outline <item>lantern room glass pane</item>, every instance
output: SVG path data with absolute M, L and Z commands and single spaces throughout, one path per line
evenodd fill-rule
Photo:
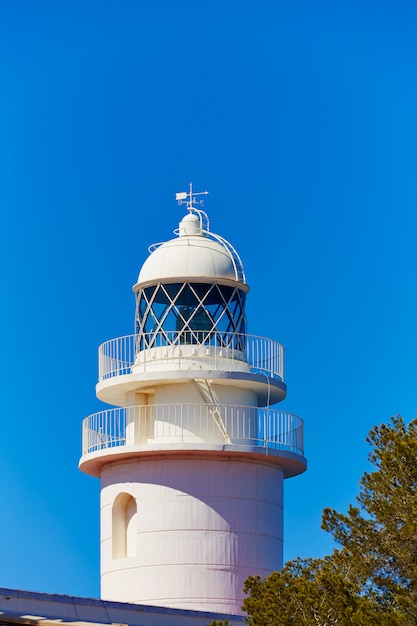
M 172 283 L 150 287 L 139 291 L 137 298 L 136 331 L 144 340 L 140 339 L 140 349 L 154 345 L 163 345 L 179 343 L 188 343 L 210 345 L 219 345 L 243 349 L 242 339 L 236 335 L 246 333 L 245 307 L 245 292 L 231 286 L 200 283 Z

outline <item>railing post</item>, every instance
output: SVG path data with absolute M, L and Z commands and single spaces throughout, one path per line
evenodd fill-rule
M 88 451 L 88 447 L 87 434 L 86 422 L 88 421 L 88 418 L 87 418 L 83 420 L 82 425 L 82 454 L 84 455 Z

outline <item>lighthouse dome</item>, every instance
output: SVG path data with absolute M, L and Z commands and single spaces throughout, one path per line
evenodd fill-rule
M 137 283 L 134 287 L 135 292 L 141 287 L 159 282 L 185 281 L 190 282 L 213 282 L 219 284 L 230 284 L 238 282 L 243 289 L 247 290 L 243 266 L 240 258 L 230 243 L 221 237 L 203 229 L 198 215 L 190 213 L 180 222 L 177 237 L 157 246 L 153 246 L 153 250 L 140 270 Z

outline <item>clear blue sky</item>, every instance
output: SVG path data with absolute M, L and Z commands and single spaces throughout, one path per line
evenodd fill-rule
M 366 466 L 368 429 L 400 412 L 408 421 L 416 416 L 417 38 L 417 6 L 415 2 L 331 0 L 224 2 L 109 0 L 12 1 L 0 3 L 0 224 L 2 276 L 1 353 L 2 413 L 0 445 L 1 517 L 0 586 L 87 596 L 99 596 L 99 481 L 78 472 L 82 419 L 101 407 L 94 394 L 97 371 L 97 346 L 104 340 L 133 332 L 134 299 L 131 289 L 151 243 L 170 238 L 184 212 L 173 199 L 192 180 L 196 189 L 210 190 L 206 203 L 213 230 L 229 239 L 241 254 L 251 289 L 247 308 L 249 332 L 273 338 L 285 344 L 288 397 L 282 406 L 305 419 L 307 473 L 286 483 L 285 556 L 323 556 L 332 550 L 332 540 L 320 530 L 321 512 L 326 505 L 344 511 L 357 492 L 357 483 Z

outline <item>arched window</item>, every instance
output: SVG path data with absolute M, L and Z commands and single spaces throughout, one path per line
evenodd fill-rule
M 116 498 L 113 504 L 112 513 L 112 547 L 113 559 L 125 558 L 137 555 L 136 554 L 137 528 L 137 507 L 135 499 L 129 493 L 121 493 Z

